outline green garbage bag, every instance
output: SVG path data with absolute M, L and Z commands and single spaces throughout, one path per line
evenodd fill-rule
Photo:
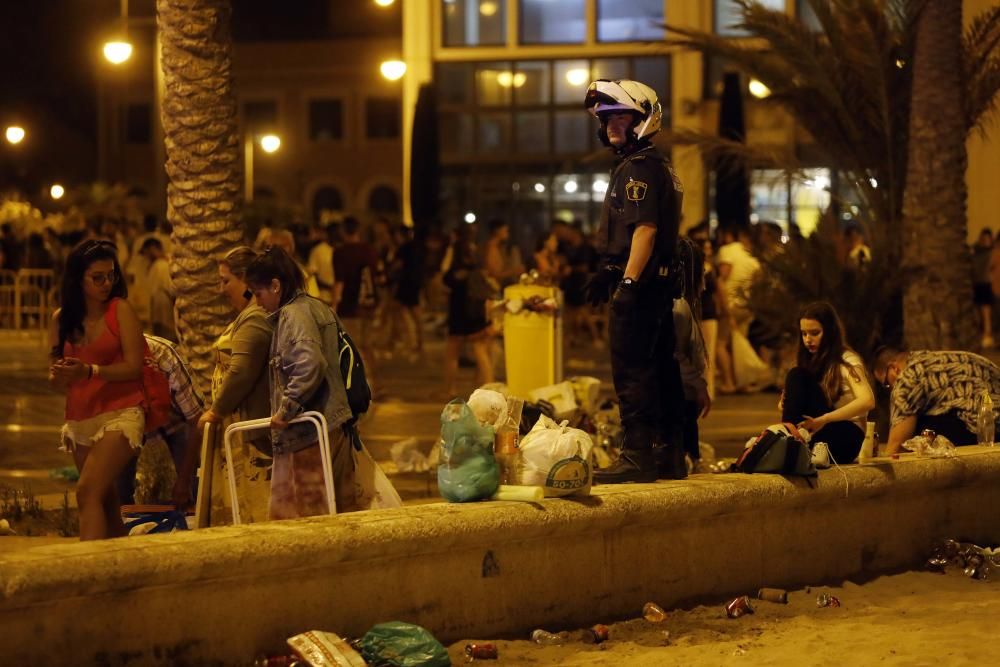
M 490 498 L 497 490 L 499 483 L 499 469 L 493 453 L 494 432 L 492 427 L 481 426 L 467 404 L 459 399 L 449 403 L 444 409 L 441 416 L 441 449 L 438 476 L 439 490 L 443 498 L 451 502 L 467 502 Z
M 374 626 L 359 640 L 362 656 L 368 664 L 380 667 L 451 667 L 451 662 L 446 649 L 430 632 L 420 626 L 400 621 L 392 621 Z

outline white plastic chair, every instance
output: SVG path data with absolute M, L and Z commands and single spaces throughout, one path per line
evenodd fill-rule
M 291 420 L 290 424 L 309 422 L 313 424 L 317 430 L 329 512 L 332 515 L 336 514 L 336 505 L 333 480 L 332 461 L 326 418 L 320 412 L 310 411 L 302 414 Z M 227 427 L 224 434 L 224 444 L 226 455 L 228 479 L 232 506 L 233 524 L 238 526 L 241 522 L 237 494 L 236 475 L 232 460 L 231 437 L 234 432 L 253 430 L 264 428 L 270 428 L 270 417 L 260 419 L 236 422 Z

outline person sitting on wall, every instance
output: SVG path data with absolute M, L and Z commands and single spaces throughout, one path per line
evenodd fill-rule
M 977 411 L 979 398 L 988 390 L 994 403 L 994 420 L 1000 396 L 1000 368 L 988 359 L 973 353 L 961 351 L 910 351 L 884 347 L 877 352 L 873 372 L 878 381 L 891 390 L 891 426 L 886 453 L 892 455 L 899 452 L 904 442 L 925 429 L 930 429 L 947 438 L 956 445 L 977 444 Z

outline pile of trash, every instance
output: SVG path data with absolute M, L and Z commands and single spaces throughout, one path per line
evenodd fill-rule
M 504 394 L 498 387 L 476 389 L 466 402 L 456 399 L 445 406 L 441 416 L 441 436 L 438 448 L 438 486 L 442 497 L 452 502 L 466 502 L 486 499 L 535 501 L 547 497 L 589 494 L 592 485 L 594 438 L 584 430 L 570 426 L 570 418 L 577 418 L 578 405 L 573 383 L 567 382 L 549 388 L 541 394 L 532 391 L 532 403 L 527 403 L 519 397 Z M 599 380 L 588 378 L 577 384 L 596 398 Z
M 446 649 L 430 632 L 420 626 L 399 621 L 392 621 L 374 626 L 361 638 L 349 641 L 332 632 L 313 630 L 296 635 L 287 639 L 288 653 L 260 656 L 254 663 L 255 667 L 445 667 L 450 667 L 451 663 Z
M 920 435 L 911 438 L 903 443 L 902 447 L 907 450 L 915 453 L 920 457 L 954 457 L 956 454 L 956 447 L 949 439 L 942 435 L 937 434 L 933 431 L 928 429 L 923 431 Z
M 931 555 L 926 563 L 927 569 L 936 572 L 945 573 L 948 566 L 958 567 L 969 578 L 985 581 L 991 581 L 1000 578 L 1000 548 L 993 548 L 981 547 L 972 543 L 964 542 L 948 539 L 933 547 Z

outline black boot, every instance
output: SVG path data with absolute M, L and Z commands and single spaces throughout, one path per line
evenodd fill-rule
M 677 445 L 670 445 L 656 444 L 653 449 L 654 457 L 656 463 L 658 479 L 669 479 L 678 480 L 686 478 L 688 474 L 687 462 L 683 448 Z
M 657 481 L 657 469 L 652 450 L 623 450 L 617 461 L 607 468 L 594 471 L 594 482 L 600 484 L 613 484 L 633 482 L 645 483 Z

